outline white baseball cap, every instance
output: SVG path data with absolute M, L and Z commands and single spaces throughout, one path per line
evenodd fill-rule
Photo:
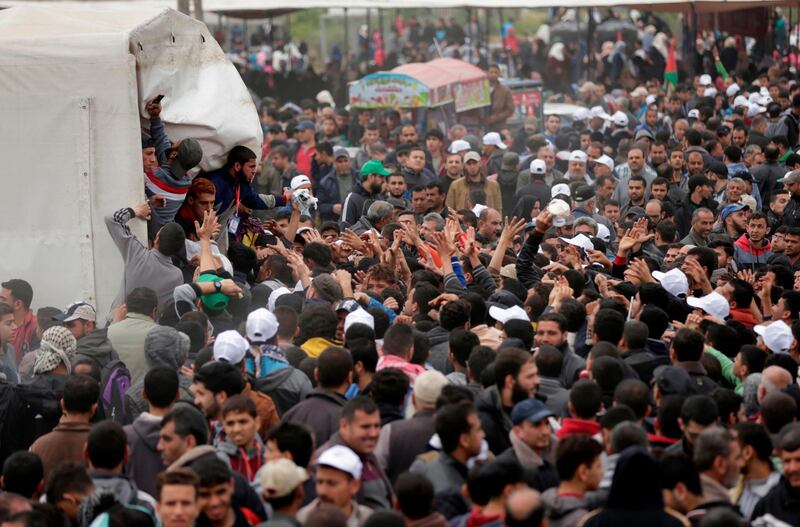
M 779 320 L 767 325 L 757 325 L 753 328 L 754 332 L 762 338 L 764 343 L 771 352 L 778 354 L 788 354 L 794 339 L 791 328 L 781 320 Z
M 463 151 L 470 150 L 472 146 L 468 142 L 462 139 L 459 139 L 452 142 L 448 150 L 449 153 L 459 153 Z
M 584 121 L 590 118 L 591 115 L 589 110 L 585 108 L 580 108 L 574 112 L 573 117 L 573 121 Z
M 267 304 L 269 311 L 274 312 L 277 299 L 281 296 L 287 294 L 291 294 L 291 292 L 287 287 L 281 286 L 272 291 L 269 296 Z
M 605 111 L 600 105 L 592 107 L 589 111 L 589 117 L 594 118 L 599 117 L 605 120 L 610 120 L 611 117 Z
M 652 95 L 648 95 L 645 99 L 646 104 L 649 105 L 655 104 L 657 100 L 656 96 L 651 94 Z
M 685 296 L 688 294 L 689 286 L 687 277 L 679 268 L 674 268 L 665 273 L 660 271 L 653 271 L 652 275 L 662 286 L 669 293 L 677 297 Z
M 623 127 L 627 127 L 629 123 L 629 118 L 625 113 L 621 111 L 617 111 L 612 115 L 612 119 L 613 123 L 617 126 Z
M 505 149 L 508 147 L 503 142 L 501 137 L 499 133 L 495 132 L 489 132 L 482 137 L 482 141 L 483 145 L 492 145 L 497 147 L 501 149 Z
M 235 330 L 229 330 L 220 333 L 215 339 L 213 347 L 213 359 L 216 361 L 224 361 L 237 366 L 244 359 L 249 346 L 249 342 Z
M 345 317 L 344 326 L 344 330 L 345 332 L 354 324 L 358 323 L 366 325 L 373 329 L 374 329 L 374 316 L 362 308 L 358 308 L 351 312 Z
M 341 445 L 335 445 L 323 452 L 317 459 L 317 465 L 337 469 L 350 475 L 357 480 L 361 479 L 363 466 L 361 461 L 357 455 L 348 447 Z
M 733 103 L 733 107 L 742 106 L 749 107 L 750 103 L 747 98 L 742 95 L 737 95 L 734 99 Z
M 551 199 L 558 195 L 564 195 L 571 196 L 571 192 L 569 186 L 563 183 L 561 183 L 553 186 L 551 190 Z
M 292 178 L 290 185 L 291 190 L 297 190 L 301 186 L 305 184 L 311 185 L 310 179 L 305 175 L 300 174 Z
M 575 150 L 570 153 L 569 157 L 569 161 L 572 162 L 574 161 L 579 162 L 586 163 L 587 159 L 587 156 L 583 151 L 579 150 Z
M 247 338 L 253 343 L 261 343 L 266 342 L 274 337 L 278 330 L 278 321 L 274 314 L 265 308 L 259 308 L 250 313 L 247 318 L 246 325 L 246 330 Z
M 766 108 L 762 106 L 756 104 L 749 107 L 747 113 L 747 117 L 753 117 L 762 113 L 766 112 Z
M 699 119 L 700 117 L 699 109 L 694 108 L 696 109 L 691 109 L 688 113 L 687 117 L 690 118 Z
M 699 82 L 701 86 L 708 86 L 713 84 L 711 76 L 707 74 L 704 74 L 700 76 Z
M 720 294 L 714 291 L 702 297 L 688 297 L 686 300 L 689 306 L 703 310 L 705 313 L 723 320 L 730 314 L 730 307 L 728 301 Z
M 504 309 L 498 306 L 491 306 L 489 309 L 489 315 L 495 320 L 505 325 L 509 320 L 523 320 L 529 322 L 531 321 L 526 311 L 521 306 L 512 306 Z
M 487 206 L 481 204 L 477 204 L 473 207 L 472 212 L 479 218 L 482 212 L 482 211 L 488 208 Z
M 726 95 L 727 97 L 731 97 L 735 95 L 741 90 L 737 83 L 732 84 L 726 88 Z
M 609 156 L 605 154 L 603 154 L 592 162 L 602 164 L 606 166 L 612 171 L 614 170 L 615 165 L 613 159 Z
M 714 97 L 718 94 L 718 90 L 713 87 L 709 87 L 704 90 L 704 97 Z
M 589 237 L 581 233 L 576 235 L 571 238 L 561 237 L 559 239 L 564 242 L 571 245 L 582 248 L 585 250 L 593 250 L 594 246 L 591 241 Z
M 602 223 L 598 223 L 597 237 L 602 240 L 606 242 L 610 242 L 611 233 L 608 227 Z
M 538 159 L 534 159 L 530 165 L 530 174 L 538 174 L 542 175 L 546 173 L 546 164 L 544 160 Z

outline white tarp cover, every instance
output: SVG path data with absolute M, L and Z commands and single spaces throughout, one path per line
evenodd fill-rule
M 166 96 L 163 116 L 173 141 L 189 135 L 199 138 L 208 156 L 205 165 L 219 164 L 225 152 L 235 144 L 246 144 L 258 152 L 262 139 L 257 113 L 240 78 L 204 25 L 173 10 L 124 4 L 78 6 L 26 5 L 0 11 L 0 150 L 2 156 L 0 206 L 4 218 L 0 225 L 0 278 L 24 278 L 34 285 L 34 307 L 49 305 L 61 307 L 80 298 L 97 304 L 99 317 L 105 317 L 122 281 L 122 262 L 104 224 L 104 216 L 118 209 L 144 200 L 140 140 L 143 100 L 162 92 Z M 134 230 L 144 239 L 144 223 L 133 219 Z

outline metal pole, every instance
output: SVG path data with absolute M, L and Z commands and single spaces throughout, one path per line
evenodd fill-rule
M 593 53 L 593 46 L 595 27 L 594 8 L 589 8 L 588 11 L 587 38 L 586 48 L 587 60 L 587 80 L 594 81 L 595 79 L 595 74 L 596 69 L 592 67 Z
M 344 32 L 343 55 L 342 66 L 346 72 L 349 65 L 349 34 L 348 13 L 348 9 L 346 6 L 344 9 Z
M 327 46 L 326 29 L 325 24 L 326 18 L 324 15 L 319 17 L 319 27 L 320 49 L 320 54 L 322 58 L 323 62 L 327 62 L 328 57 L 327 50 Z

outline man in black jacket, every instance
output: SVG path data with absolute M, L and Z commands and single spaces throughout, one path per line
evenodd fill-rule
M 345 198 L 342 208 L 341 222 L 346 225 L 352 225 L 364 215 L 370 203 L 379 199 L 385 177 L 391 173 L 384 168 L 382 162 L 373 160 L 365 163 L 362 167 L 359 176 L 359 180 L 353 187 L 351 191 Z
M 495 374 L 496 384 L 484 390 L 476 402 L 476 408 L 491 451 L 496 454 L 502 453 L 512 445 L 509 436 L 513 426 L 510 414 L 514 405 L 522 401 L 535 396 L 538 383 L 538 371 L 532 356 L 527 352 L 518 348 L 508 348 L 498 351 L 495 363 Z
M 753 521 L 768 514 L 790 525 L 800 525 L 800 425 L 794 424 L 784 431 L 778 445 L 783 466 L 783 476 L 778 484 L 763 498 L 757 504 L 752 515 Z

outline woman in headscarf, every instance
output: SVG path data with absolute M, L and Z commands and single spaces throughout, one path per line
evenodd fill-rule
M 618 461 L 606 505 L 603 509 L 595 511 L 584 517 L 582 523 L 583 527 L 629 527 L 636 526 L 659 527 L 688 527 L 688 521 L 676 512 L 664 508 L 658 463 L 653 456 L 641 447 L 632 447 L 623 451 Z
M 77 343 L 75 338 L 69 330 L 61 326 L 55 326 L 45 331 L 42 337 L 40 348 L 34 361 L 33 372 L 34 376 L 47 375 L 68 375 L 72 372 L 71 361 L 77 347 Z
M 511 217 L 522 218 L 529 222 L 539 214 L 543 205 L 542 201 L 539 197 L 527 194 L 520 196 L 514 209 Z

